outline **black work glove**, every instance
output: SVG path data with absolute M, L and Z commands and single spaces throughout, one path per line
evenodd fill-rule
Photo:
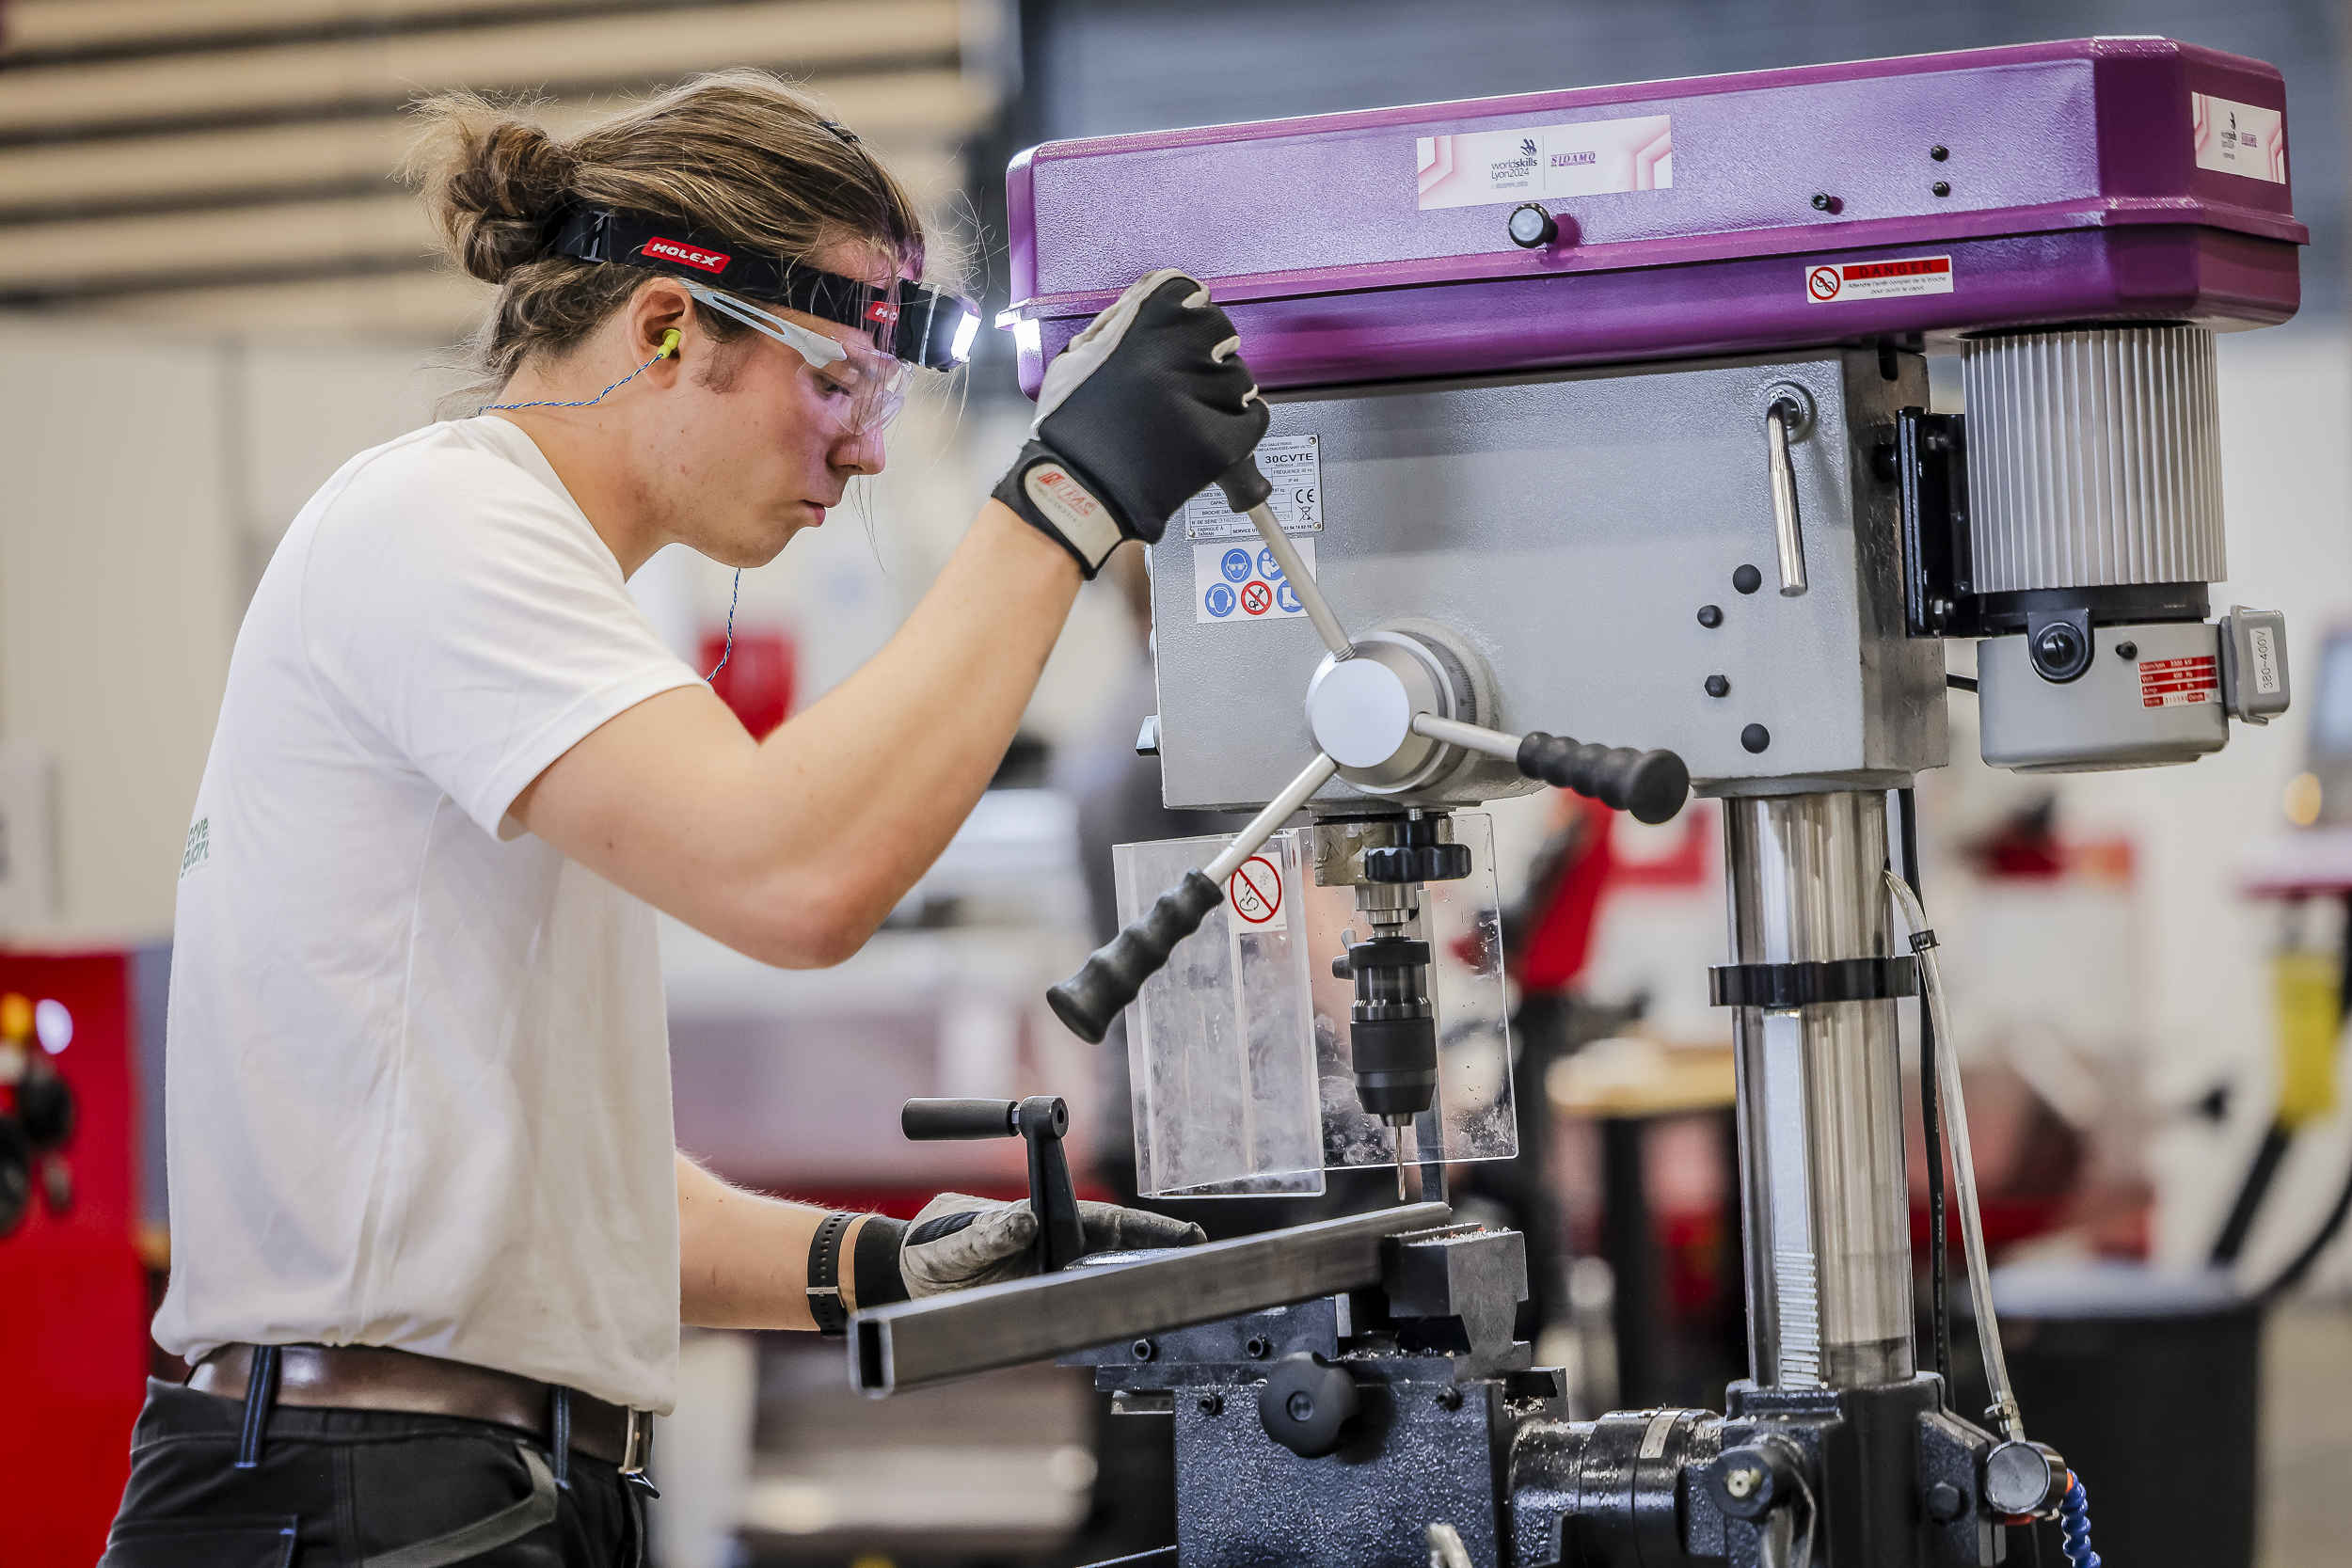
M 898 1269 L 909 1295 L 918 1298 L 1029 1276 L 1036 1272 L 1037 1220 L 1026 1200 L 996 1201 L 949 1192 L 934 1197 L 908 1227 L 899 1243 Z M 1088 1252 L 1137 1250 L 1195 1244 L 1207 1239 L 1200 1226 L 1154 1213 L 1083 1199 L 1077 1204 Z
M 1206 288 L 1181 271 L 1162 269 L 1140 278 L 1062 351 L 1046 369 L 1029 440 L 993 495 L 1072 552 L 1089 580 L 1122 539 L 1158 543 L 1171 515 L 1207 485 L 1222 479 L 1252 454 L 1271 418 L 1238 351 L 1239 337 Z M 1245 495 L 1263 488 L 1251 470 Z

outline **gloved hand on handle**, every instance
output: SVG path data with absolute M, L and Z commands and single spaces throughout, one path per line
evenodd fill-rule
M 1203 285 L 1180 271 L 1163 268 L 1136 281 L 1057 356 L 1046 369 L 1029 440 L 993 495 L 1070 550 L 1089 580 L 1123 539 L 1157 543 L 1172 515 L 1207 485 L 1223 479 L 1252 454 L 1271 418 L 1238 351 L 1238 334 Z
M 1029 1276 L 1036 1272 L 1037 1219 L 1025 1200 L 997 1201 L 947 1192 L 933 1198 L 909 1225 L 899 1243 L 898 1269 L 910 1297 L 918 1298 Z M 1122 1251 L 1190 1245 L 1206 1240 L 1200 1226 L 1155 1213 L 1082 1199 L 1078 1205 L 1088 1252 Z

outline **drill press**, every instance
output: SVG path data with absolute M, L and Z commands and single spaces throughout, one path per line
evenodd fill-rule
M 1949 1410 L 1942 1379 L 1916 1370 L 1898 1063 L 1899 999 L 1943 1004 L 1926 917 L 1890 867 L 1887 795 L 1947 759 L 1945 639 L 1977 638 L 1985 759 L 2042 772 L 2190 761 L 2287 705 L 2284 627 L 2262 610 L 2208 619 L 2222 559 L 2214 334 L 2283 322 L 2298 302 L 2281 79 L 2268 65 L 2158 39 L 2103 39 L 1051 144 L 1010 171 L 1016 334 L 1025 383 L 1136 275 L 1175 260 L 1212 285 L 1274 412 L 1264 448 L 1316 502 L 1247 515 L 1290 595 L 1235 594 L 1213 577 L 1230 509 L 1194 508 L 1152 553 L 1162 775 L 1171 807 L 1264 810 L 1052 997 L 1090 1038 L 1217 912 L 1232 871 L 1300 809 L 1370 933 L 1327 957 L 1354 981 L 1353 1072 L 1366 1112 L 1403 1117 L 1440 1088 L 1425 1022 L 1446 1001 L 1414 922 L 1451 867 L 1449 816 L 1542 780 L 1660 819 L 1695 790 L 1724 801 L 1730 950 L 1709 984 L 1734 1022 L 1750 1370 L 1721 1413 L 1658 1410 L 1570 1423 L 1496 1312 L 1515 1290 L 1507 1250 L 1454 1227 L 1405 1234 L 1200 1307 L 1200 1280 L 1279 1256 L 1278 1236 L 1248 1255 L 1134 1260 L 1027 1288 L 1142 1324 L 1191 1334 L 1088 1353 L 1105 1388 L 1179 1391 L 1180 1557 L 1188 1564 L 1411 1562 L 1993 1564 L 2018 1519 L 2083 1506 L 2059 1458 L 2029 1441 L 1999 1365 L 1955 1074 L 1945 1074 L 1955 1179 L 1994 1403 L 1989 1432 Z M 989 1340 L 994 1302 L 884 1308 L 860 1340 L 868 1386 L 949 1327 Z M 1305 1363 L 1253 1369 L 1269 1327 L 1227 1344 L 1245 1294 L 1259 1314 L 1334 1303 L 1289 1322 Z M 1259 1434 L 1221 1414 L 1280 1374 L 1284 1400 L 1351 1414 L 1311 1433 L 1261 1404 Z M 1926 356 L 1963 357 L 1966 415 L 1930 412 Z M 1236 1475 L 1314 1525 L 1234 1506 Z M 1299 1231 L 1302 1260 L 1340 1243 Z

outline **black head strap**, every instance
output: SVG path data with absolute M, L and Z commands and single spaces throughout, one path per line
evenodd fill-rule
M 790 264 L 748 245 L 646 214 L 594 206 L 572 211 L 556 227 L 549 247 L 553 253 L 591 261 L 622 263 L 707 283 L 737 294 L 777 304 L 866 332 L 902 361 L 937 370 L 950 370 L 966 358 L 979 318 L 973 301 L 905 280 L 888 293 L 861 281 L 803 265 Z

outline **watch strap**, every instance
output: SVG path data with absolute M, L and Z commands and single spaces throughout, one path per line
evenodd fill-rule
M 831 1338 L 845 1334 L 849 1315 L 843 1305 L 840 1289 L 841 1242 L 858 1215 L 849 1212 L 833 1212 L 821 1222 L 810 1243 L 806 1272 L 806 1296 L 818 1331 Z

